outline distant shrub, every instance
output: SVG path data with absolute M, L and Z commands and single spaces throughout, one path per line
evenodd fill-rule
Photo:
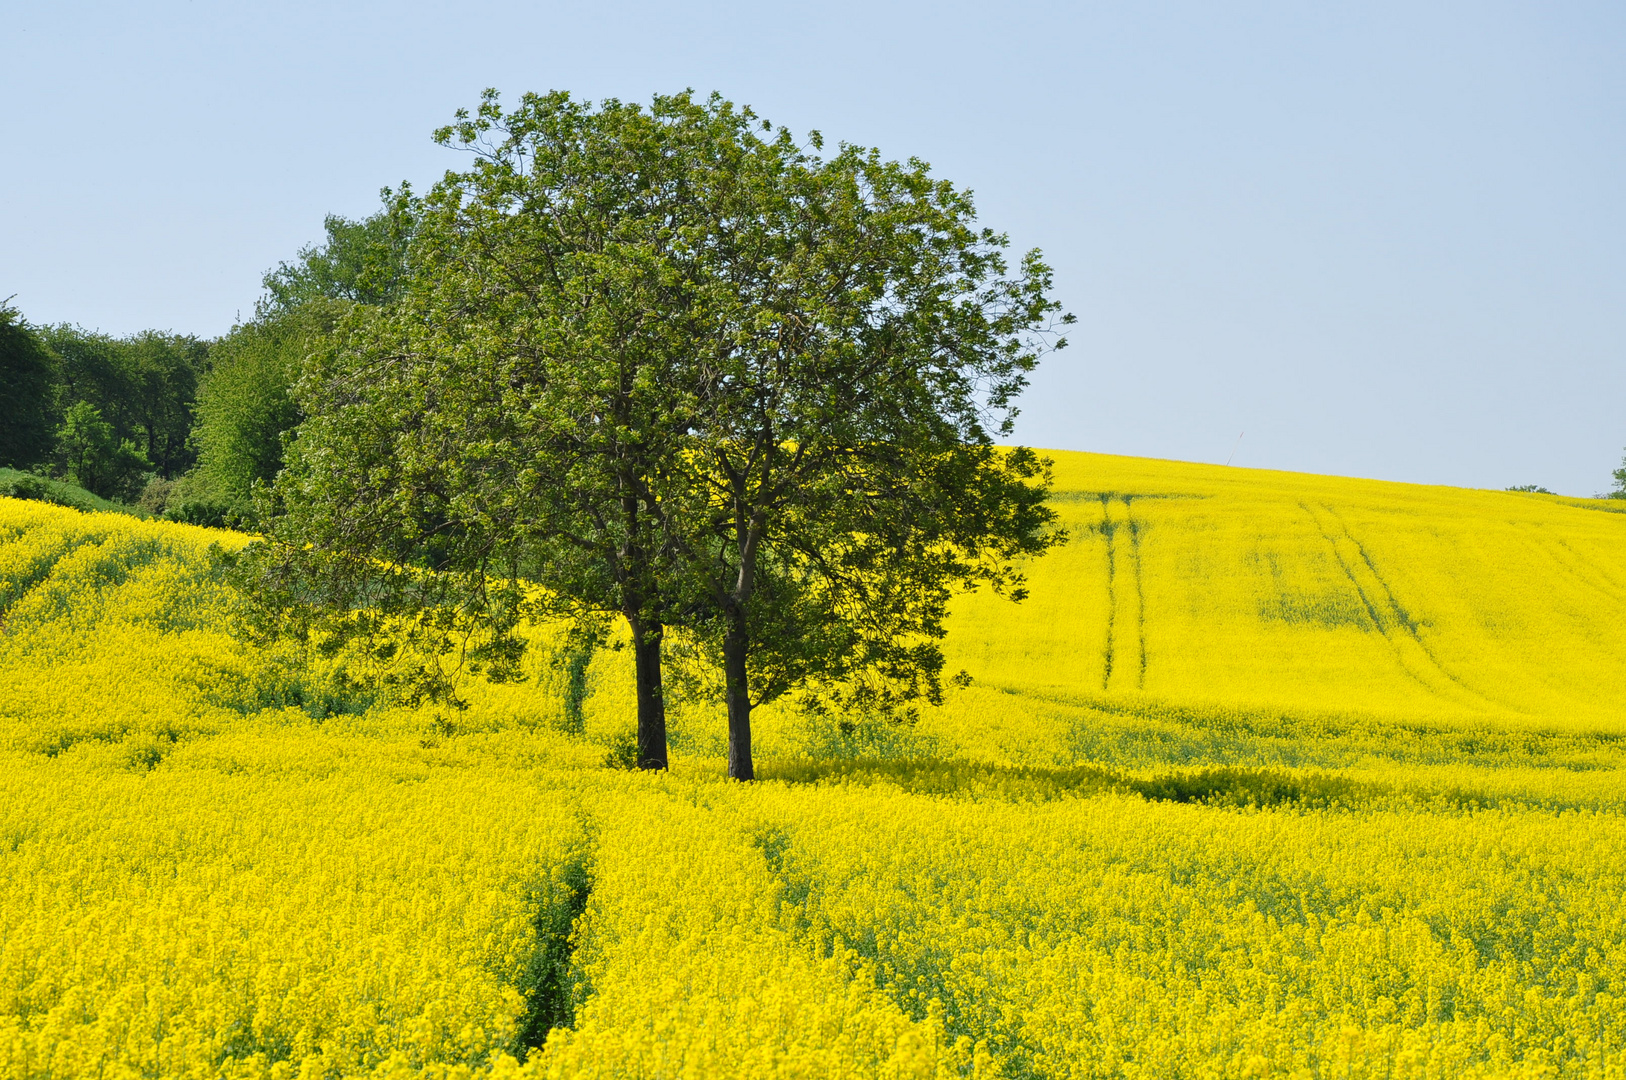
M 236 522 L 236 516 L 232 506 L 224 502 L 209 500 L 189 500 L 168 506 L 164 511 L 162 516 L 169 521 L 211 528 L 225 528 Z
M 50 501 L 50 491 L 46 481 L 39 477 L 26 473 L 19 473 L 0 480 L 0 494 L 14 498 L 41 501 Z
M 144 487 L 135 504 L 137 509 L 148 515 L 156 517 L 163 515 L 169 498 L 175 487 L 175 481 L 158 476 L 153 476 Z

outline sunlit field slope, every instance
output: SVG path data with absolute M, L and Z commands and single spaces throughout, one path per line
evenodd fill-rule
M 958 654 L 999 686 L 1115 700 L 1141 697 L 1247 707 L 1363 710 L 1378 715 L 1584 726 L 1626 722 L 1619 686 L 1626 682 L 1626 512 L 1626 505 L 1529 494 L 1464 490 L 1075 454 L 1057 454 L 1055 504 L 1073 542 L 1031 567 L 1033 600 L 1009 611 L 994 602 L 965 605 L 956 627 Z
M 1032 596 L 1019 606 L 982 593 L 961 600 L 949 644 L 949 670 L 963 668 L 976 679 L 929 728 L 946 748 L 974 756 L 1062 764 L 1077 758 L 1139 764 L 1222 759 L 1265 763 L 1352 765 L 1393 731 L 1417 753 L 1451 732 L 1473 731 L 1486 752 L 1513 747 L 1530 765 L 1548 751 L 1586 754 L 1626 731 L 1626 506 L 1607 501 L 1419 486 L 1058 452 L 1054 504 L 1072 540 L 1029 568 Z M 1327 728 L 1356 738 L 1317 748 Z M 1134 718 L 1120 742 L 1118 717 Z
M 21 1077 L 1320 1077 L 1626 1077 L 1626 518 L 1611 504 L 1057 453 L 1055 504 L 1072 541 L 1029 568 L 1029 600 L 963 597 L 952 620 L 948 671 L 968 674 L 912 726 L 763 710 L 759 784 L 723 781 L 717 705 L 676 703 L 674 769 L 657 776 L 612 767 L 632 722 L 627 652 L 599 652 L 575 710 L 549 627 L 537 627 L 524 683 L 468 686 L 465 713 L 392 706 L 337 677 L 336 660 L 238 641 L 223 560 L 245 537 L 0 498 L 0 1078 Z

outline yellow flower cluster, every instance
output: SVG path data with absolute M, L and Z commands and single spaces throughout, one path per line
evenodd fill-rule
M 824 950 L 797 933 L 801 910 L 784 902 L 782 886 L 731 798 L 707 806 L 719 793 L 668 782 L 650 793 L 623 795 L 599 837 L 595 881 L 576 956 L 587 996 L 573 1030 L 556 1030 L 537 1066 L 546 1076 L 923 1078 L 987 1074 L 992 1061 L 968 1039 L 945 1040 L 940 1010 L 911 1021 L 850 952 Z
M 208 699 L 250 661 L 224 631 L 231 597 L 211 569 L 212 543 L 240 547 L 242 538 L 180 525 L 148 523 L 118 514 L 84 514 L 64 508 L 0 499 L 0 735 L 0 745 L 56 755 L 80 743 L 116 743 L 136 734 L 149 743 L 217 729 L 225 714 Z
M 1589 502 L 1061 454 L 1056 501 L 1073 542 L 1032 566 L 1027 604 L 966 596 L 951 623 L 949 669 L 972 677 L 910 730 L 763 709 L 757 738 L 765 783 L 720 782 L 721 717 L 709 702 L 674 703 L 675 769 L 659 777 L 602 768 L 606 746 L 631 728 L 628 654 L 600 650 L 568 731 L 552 629 L 538 627 L 526 683 L 466 688 L 472 709 L 449 716 L 349 698 L 322 663 L 291 649 L 254 650 L 235 638 L 221 555 L 244 542 L 231 534 L 0 500 L 0 1077 L 1094 1077 L 1626 1077 L 1626 724 L 1626 517 Z
M 310 1077 L 353 1075 L 395 1058 L 417 1065 L 450 1062 L 483 1063 L 514 1045 L 538 926 L 569 901 L 563 874 L 580 850 L 581 829 L 569 806 L 523 775 L 441 769 L 416 782 L 372 768 L 364 751 L 330 774 L 169 766 L 142 773 L 26 760 L 13 750 L 0 773 L 0 915 L 6 929 L 0 955 L 0 1076 L 271 1076 L 292 1069 Z
M 781 849 L 774 854 L 788 895 L 799 898 L 807 937 L 862 956 L 891 995 L 919 1015 L 934 1001 L 946 1006 L 948 1031 L 985 1043 L 1006 1074 L 1054 1077 L 1622 1075 L 1626 1068 L 1626 820 L 1617 814 L 1402 808 L 1288 812 L 1227 811 L 1114 796 L 1036 804 L 924 800 L 884 785 L 867 788 L 780 789 L 741 800 L 776 823 Z

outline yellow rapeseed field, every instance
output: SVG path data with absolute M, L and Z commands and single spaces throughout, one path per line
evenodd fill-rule
M 959 600 L 946 652 L 960 683 L 911 727 L 763 709 L 758 737 L 762 783 L 723 781 L 719 708 L 706 700 L 675 705 L 673 770 L 650 776 L 607 765 L 631 724 L 629 653 L 605 648 L 593 659 L 581 733 L 569 729 L 551 628 L 539 627 L 523 684 L 467 687 L 471 709 L 450 715 L 372 700 L 337 675 L 336 661 L 239 642 L 223 562 L 243 536 L 0 499 L 0 1077 L 1626 1077 L 1626 518 L 1619 504 L 1057 453 L 1055 502 L 1071 541 L 1028 568 L 1032 597 L 1020 607 L 980 593 Z

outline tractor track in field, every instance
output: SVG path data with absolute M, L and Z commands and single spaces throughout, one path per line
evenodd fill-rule
M 1519 711 L 1512 706 L 1495 700 L 1469 685 L 1442 664 L 1421 636 L 1417 622 L 1396 596 L 1391 586 L 1379 571 L 1366 548 L 1354 535 L 1338 513 L 1325 503 L 1317 504 L 1319 511 L 1303 500 L 1299 504 L 1332 550 L 1336 561 L 1364 606 L 1376 630 L 1391 645 L 1401 670 L 1435 696 L 1468 696 L 1476 706 Z M 1339 535 L 1354 551 L 1356 558 L 1350 558 L 1339 544 Z M 1445 680 L 1443 687 L 1424 675 L 1433 675 Z M 1337 528 L 1330 527 L 1323 517 L 1330 518 Z
M 1138 664 L 1136 688 L 1144 690 L 1147 666 L 1145 605 L 1141 552 L 1141 540 L 1142 524 L 1131 517 L 1129 523 L 1137 619 L 1137 639 Z M 1129 503 L 1126 498 L 1126 510 Z
M 1106 544 L 1106 572 L 1107 611 L 1102 682 L 1103 692 L 1113 687 L 1116 672 L 1119 689 L 1144 689 L 1147 666 L 1143 576 L 1140 553 L 1143 524 L 1131 515 L 1133 496 L 1106 492 L 1098 495 L 1102 508 L 1102 519 L 1098 527 Z M 1114 518 L 1112 510 L 1114 501 L 1123 504 L 1122 520 Z M 1127 545 L 1120 540 L 1120 532 L 1129 536 Z M 1133 656 L 1120 655 L 1132 649 Z M 1130 622 L 1134 625 L 1132 633 L 1128 632 Z
M 1519 526 L 1522 532 L 1533 533 L 1532 545 L 1555 564 L 1561 572 L 1615 604 L 1626 605 L 1626 588 L 1601 567 L 1587 560 L 1560 537 L 1548 536 L 1540 526 L 1524 523 Z

